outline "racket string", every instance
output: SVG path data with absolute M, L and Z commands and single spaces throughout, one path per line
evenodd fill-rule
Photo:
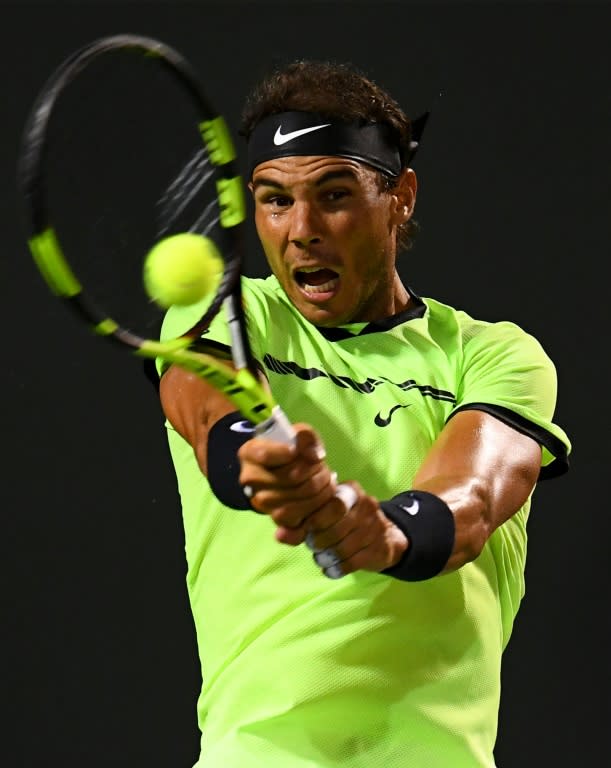
M 201 192 L 209 180 L 216 176 L 216 171 L 209 158 L 205 149 L 199 149 L 187 163 L 171 183 L 158 201 L 159 219 L 161 223 L 158 236 L 162 237 L 179 228 L 177 224 L 188 208 L 201 198 Z M 218 224 L 220 218 L 218 214 L 212 217 L 211 213 L 218 212 L 218 204 L 216 198 L 216 190 L 214 187 L 211 192 L 212 199 L 205 205 L 202 212 L 183 231 L 197 232 L 206 235 Z
M 44 255 L 45 278 L 54 292 L 66 297 L 79 316 L 98 333 L 138 350 L 143 339 L 158 340 L 165 313 L 145 292 L 142 275 L 144 257 L 160 238 L 191 231 L 212 238 L 225 262 L 224 274 L 216 294 L 188 333 L 195 340 L 218 312 L 226 294 L 239 289 L 241 242 L 238 223 L 225 224 L 226 187 L 217 188 L 217 181 L 237 178 L 237 172 L 224 164 L 220 170 L 213 162 L 202 138 L 202 124 L 217 120 L 217 112 L 208 105 L 198 83 L 178 54 L 165 51 L 165 55 L 134 57 L 129 37 L 121 36 L 90 45 L 53 75 L 24 133 L 22 170 L 24 193 L 32 211 L 29 238 L 44 246 L 48 229 L 57 237 L 58 247 L 37 248 Z M 147 39 L 133 38 L 144 54 L 149 50 Z M 100 56 L 114 50 L 118 56 Z M 74 276 L 67 281 L 66 269 Z

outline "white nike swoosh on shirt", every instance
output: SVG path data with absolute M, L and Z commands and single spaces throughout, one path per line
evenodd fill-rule
M 329 126 L 331 124 L 323 124 L 300 129 L 282 135 L 282 126 L 278 126 L 272 142 L 277 146 L 282 145 L 300 136 Z

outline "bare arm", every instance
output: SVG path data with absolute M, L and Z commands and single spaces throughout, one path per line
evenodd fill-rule
M 207 475 L 207 435 L 212 425 L 226 414 L 235 410 L 235 406 L 223 395 L 203 379 L 177 366 L 171 366 L 160 379 L 160 397 L 163 410 L 167 418 L 180 435 L 193 447 L 199 466 L 203 473 Z
M 451 419 L 434 444 L 413 481 L 413 488 L 428 491 L 440 497 L 450 506 L 455 518 L 456 538 L 453 552 L 445 570 L 453 570 L 477 558 L 491 534 L 523 505 L 534 488 L 540 470 L 541 448 L 533 439 L 516 431 L 492 416 L 481 411 L 462 411 Z
M 454 515 L 456 531 L 454 548 L 444 572 L 456 569 L 476 558 L 495 529 L 513 515 L 526 501 L 536 482 L 540 468 L 541 448 L 536 442 L 484 412 L 472 410 L 459 413 L 446 425 L 414 478 L 411 489 L 431 492 L 445 501 Z M 297 486 L 290 478 L 291 463 L 282 447 L 253 439 L 240 450 L 242 465 L 241 481 L 252 485 L 257 491 L 252 500 L 253 506 L 271 516 L 278 526 L 277 539 L 294 546 L 302 542 L 308 532 L 313 533 L 316 547 L 333 549 L 341 559 L 344 573 L 360 569 L 380 571 L 396 564 L 409 545 L 407 537 L 388 520 L 378 505 L 378 500 L 366 494 L 358 483 L 352 483 L 359 493 L 358 503 L 347 513 L 340 501 L 331 497 L 320 507 L 312 511 L 309 505 L 303 503 L 301 494 L 312 495 L 307 483 Z
M 171 366 L 160 379 L 160 398 L 164 413 L 177 432 L 192 446 L 199 466 L 203 474 L 208 475 L 207 451 L 208 447 L 208 434 L 213 425 L 225 415 L 236 411 L 235 405 L 203 379 L 177 366 Z M 294 499 L 298 497 L 303 515 L 311 513 L 333 497 L 335 487 L 332 478 L 332 474 L 323 460 L 322 447 L 317 435 L 310 430 L 297 425 L 297 447 L 256 439 L 250 440 L 256 447 L 262 444 L 271 448 L 276 467 L 265 476 L 268 483 L 285 483 Z
M 316 450 L 321 446 L 316 432 L 306 425 L 295 425 L 298 435 L 296 448 L 257 438 L 247 441 L 240 450 L 242 469 L 240 481 L 253 487 L 252 505 L 259 511 L 270 515 L 278 527 L 275 537 L 281 542 L 295 546 L 302 543 L 308 533 L 312 533 L 317 547 L 334 549 L 341 558 L 344 573 L 360 569 L 381 571 L 395 564 L 410 545 L 405 535 L 385 517 L 376 499 L 365 492 L 358 482 L 351 482 L 359 494 L 357 504 L 348 512 L 334 494 L 335 484 L 331 470 Z M 444 571 L 454 570 L 477 557 L 491 534 L 523 505 L 534 487 L 539 473 L 541 450 L 536 442 L 484 412 L 474 410 L 458 413 L 444 428 L 414 478 L 412 489 L 431 492 L 443 499 L 454 513 L 456 531 L 454 549 Z M 207 434 L 212 425 L 235 408 L 231 402 L 199 377 L 173 366 L 162 377 L 160 387 L 162 407 L 171 424 L 192 446 L 202 473 L 207 474 Z

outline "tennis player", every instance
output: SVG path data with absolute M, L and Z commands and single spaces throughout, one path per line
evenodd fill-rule
M 557 392 L 556 369 L 539 341 L 510 321 L 490 322 L 416 293 L 398 276 L 396 260 L 412 243 L 417 184 L 413 163 L 425 119 L 411 121 L 388 93 L 351 66 L 301 60 L 274 72 L 255 88 L 244 107 L 243 124 L 256 228 L 272 274 L 265 279 L 242 280 L 253 350 L 274 397 L 297 427 L 295 447 L 253 437 L 252 428 L 225 398 L 200 379 L 174 367 L 161 377 L 161 395 L 184 516 L 189 592 L 201 658 L 202 686 L 197 711 L 202 735 L 198 768 L 493 768 L 500 698 L 501 662 L 524 591 L 527 523 L 536 483 L 566 472 L 571 441 L 554 420 Z M 188 326 L 180 308 L 168 311 L 164 329 L 173 336 Z M 207 337 L 230 345 L 223 318 L 216 318 Z M 355 490 L 353 506 L 336 493 L 340 483 Z

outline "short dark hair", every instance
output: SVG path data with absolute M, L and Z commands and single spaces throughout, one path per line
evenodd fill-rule
M 290 111 L 314 112 L 330 119 L 347 122 L 374 122 L 383 123 L 390 127 L 391 134 L 395 139 L 402 158 L 410 157 L 411 121 L 393 97 L 356 66 L 350 63 L 297 59 L 283 66 L 278 65 L 254 87 L 245 102 L 242 112 L 239 134 L 247 139 L 261 120 L 270 115 Z M 411 219 L 399 228 L 397 242 L 398 248 L 405 249 L 410 247 L 412 234 L 418 225 Z M 381 191 L 392 191 L 398 179 L 379 171 Z

